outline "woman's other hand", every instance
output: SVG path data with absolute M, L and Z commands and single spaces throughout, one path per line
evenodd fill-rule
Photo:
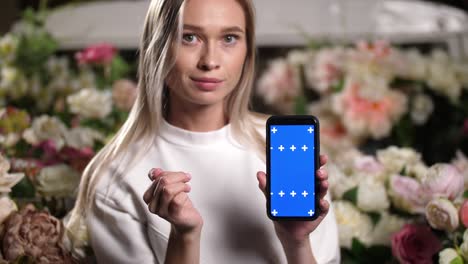
M 188 183 L 191 178 L 190 174 L 182 172 L 174 172 L 164 171 L 158 168 L 154 169 L 151 169 L 147 176 L 152 180 L 152 183 L 144 194 L 143 198 L 150 212 L 155 214 L 166 220 L 172 224 L 172 229 L 180 235 L 191 234 L 200 234 L 203 223 L 202 217 L 194 206 L 187 193 L 191 191 L 191 187 Z

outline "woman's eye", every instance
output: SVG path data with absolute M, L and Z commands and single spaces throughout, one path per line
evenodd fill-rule
M 197 41 L 197 37 L 193 34 L 184 34 L 183 37 L 182 36 L 184 42 L 189 43 L 195 43 Z
M 224 41 L 229 44 L 232 44 L 236 42 L 238 38 L 237 36 L 233 35 L 228 35 L 224 37 Z

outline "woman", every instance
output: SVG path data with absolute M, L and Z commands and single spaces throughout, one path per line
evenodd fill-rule
M 320 206 L 324 213 L 314 222 L 273 222 L 266 217 L 264 192 L 266 183 L 264 156 L 265 147 L 264 132 L 265 118 L 247 111 L 253 78 L 255 52 L 253 7 L 250 0 L 153 0 L 149 7 L 140 49 L 139 80 L 139 94 L 127 121 L 109 144 L 100 151 L 85 170 L 77 203 L 68 226 L 70 232 L 77 239 L 81 219 L 85 217 L 92 246 L 98 261 L 105 263 L 286 263 L 339 262 L 339 250 L 334 215 L 324 197 L 328 189 L 327 173 L 322 167 L 317 174 L 322 188 Z M 326 164 L 326 156 L 321 156 L 321 165 Z

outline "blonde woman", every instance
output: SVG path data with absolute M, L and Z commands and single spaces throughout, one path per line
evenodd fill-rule
M 77 203 L 67 227 L 75 243 L 84 232 L 81 228 L 85 222 L 96 259 L 102 263 L 332 263 L 339 262 L 339 250 L 336 225 L 333 213 L 324 197 L 328 189 L 327 173 L 322 167 L 317 174 L 322 188 L 320 206 L 324 213 L 314 222 L 273 222 L 266 216 L 264 191 L 266 182 L 264 155 L 265 148 L 264 135 L 265 118 L 250 112 L 248 106 L 254 73 L 255 53 L 254 11 L 251 0 L 152 0 L 147 14 L 140 50 L 139 75 L 139 95 L 127 121 L 110 143 L 99 152 L 85 170 Z M 326 156 L 321 156 L 321 165 L 326 164 Z

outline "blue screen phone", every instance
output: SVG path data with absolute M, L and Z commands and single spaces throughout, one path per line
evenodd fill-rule
M 316 172 L 319 167 L 319 123 L 317 118 L 313 116 L 271 116 L 267 122 L 267 147 L 266 151 L 267 155 L 267 213 L 270 218 L 274 220 L 286 219 L 299 220 L 315 220 L 319 214 L 318 197 L 319 190 L 316 181 Z

